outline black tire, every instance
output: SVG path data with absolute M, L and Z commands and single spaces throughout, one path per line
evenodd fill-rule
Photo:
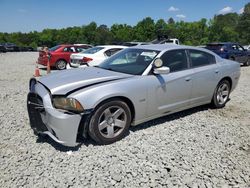
M 98 106 L 96 110 L 94 112 L 90 120 L 89 125 L 89 134 L 91 138 L 99 144 L 110 144 L 117 141 L 121 139 L 127 134 L 129 127 L 131 123 L 131 114 L 130 110 L 128 106 L 125 102 L 115 99 L 117 100 L 111 100 L 104 103 Z
M 57 70 L 62 70 L 66 69 L 67 63 L 65 60 L 58 60 L 55 65 Z
M 224 79 L 225 80 L 220 81 L 216 88 L 213 96 L 212 101 L 211 103 L 214 108 L 223 108 L 228 101 L 230 93 L 231 86 L 228 80 Z
M 235 61 L 235 57 L 234 56 L 230 56 L 232 57 L 229 57 L 229 60 Z
M 250 64 L 250 56 L 248 59 L 244 64 L 244 66 L 249 66 Z

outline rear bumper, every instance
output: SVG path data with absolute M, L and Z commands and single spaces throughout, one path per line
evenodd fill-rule
M 81 62 L 81 59 L 70 59 L 70 62 L 68 63 L 66 68 L 69 69 L 76 68 L 85 67 L 89 66 L 88 63 L 85 63 Z
M 39 57 L 38 60 L 38 64 L 40 64 L 46 66 L 47 66 L 48 59 L 45 57 Z
M 78 129 L 82 119 L 82 115 L 78 114 L 68 114 L 59 111 L 53 107 L 51 103 L 51 99 L 49 94 L 43 86 L 39 84 L 36 84 L 35 91 L 31 91 L 28 95 L 27 101 L 27 105 L 31 128 L 33 129 L 35 134 L 45 134 L 49 135 L 52 139 L 61 144 L 67 146 L 73 147 L 78 145 L 77 140 Z

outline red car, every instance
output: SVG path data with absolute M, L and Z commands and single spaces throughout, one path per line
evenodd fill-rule
M 49 49 L 49 51 L 48 55 L 50 60 L 49 61 L 50 66 L 53 67 L 54 67 L 59 70 L 62 70 L 66 68 L 67 63 L 69 63 L 70 59 L 70 55 L 73 53 L 78 53 L 92 47 L 93 46 L 87 45 L 59 45 Z M 39 53 L 38 64 L 40 64 L 46 66 L 47 66 L 48 58 L 46 55 L 45 51 L 40 51 Z

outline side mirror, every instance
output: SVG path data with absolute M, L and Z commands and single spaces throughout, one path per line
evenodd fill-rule
M 154 68 L 154 72 L 153 70 L 154 74 L 168 74 L 170 71 L 169 67 L 163 67 L 165 66 L 158 68 Z
M 170 71 L 169 67 L 167 67 L 163 66 L 163 61 L 159 58 L 157 58 L 153 63 L 153 67 L 154 71 L 153 69 L 154 74 L 168 74 Z

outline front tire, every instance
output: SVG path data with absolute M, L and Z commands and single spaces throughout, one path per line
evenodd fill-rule
M 99 144 L 110 144 L 117 141 L 121 139 L 125 136 L 128 131 L 131 121 L 131 113 L 129 108 L 127 104 L 124 102 L 120 100 L 110 100 L 112 101 L 108 101 L 101 105 L 95 110 L 93 115 L 90 120 L 89 127 L 89 134 L 91 138 Z
M 55 65 L 57 70 L 62 70 L 66 69 L 67 63 L 65 60 L 58 60 Z
M 230 84 L 228 80 L 224 80 L 220 81 L 216 88 L 216 89 L 213 96 L 212 102 L 212 106 L 216 108 L 223 108 L 227 102 L 229 98 L 230 90 Z

